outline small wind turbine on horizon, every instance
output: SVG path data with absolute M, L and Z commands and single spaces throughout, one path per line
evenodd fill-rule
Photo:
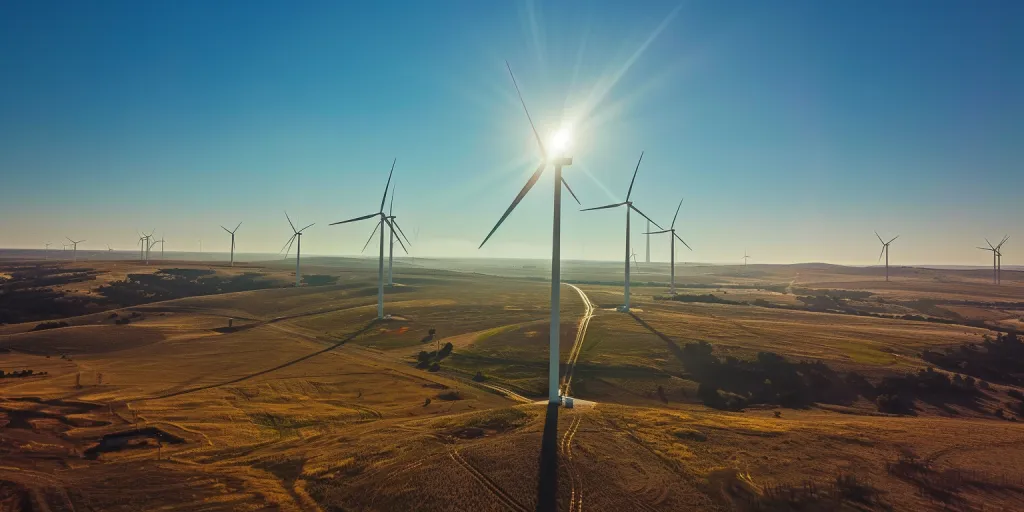
M 48 260 L 49 247 L 51 246 L 51 242 L 46 242 L 44 245 L 44 260 Z
M 162 261 L 165 259 L 164 254 L 165 242 L 165 240 L 162 235 L 160 240 L 156 240 L 154 241 L 154 245 L 157 243 L 161 244 L 160 259 Z
M 380 229 L 379 244 L 378 279 L 378 294 L 377 317 L 378 321 L 384 319 L 383 301 L 384 295 L 384 224 L 391 225 L 391 223 L 384 211 L 384 207 L 388 194 L 395 165 L 397 159 L 394 159 L 382 198 L 378 212 L 342 221 L 335 222 L 328 225 L 336 225 L 359 221 L 377 217 L 378 219 L 378 224 L 373 233 Z
M 747 262 L 750 258 L 750 257 L 745 250 L 744 253 L 743 259 L 744 263 L 743 270 L 744 276 L 746 272 Z
M 681 198 L 669 229 L 667 229 L 655 232 L 648 232 L 647 235 L 655 234 L 668 233 L 670 234 L 670 294 L 674 295 L 677 292 L 675 291 L 674 276 L 675 253 L 674 244 L 676 239 L 683 243 L 687 248 L 692 251 L 692 249 L 676 232 L 674 225 L 677 219 L 683 200 L 682 198 Z
M 230 255 L 230 263 L 229 265 L 233 267 L 234 260 L 235 242 L 235 233 L 239 228 L 242 222 L 239 222 L 234 230 L 229 230 L 222 225 L 220 227 L 230 234 L 231 238 Z
M 889 282 L 889 245 L 895 240 L 899 237 L 899 235 L 895 236 L 887 242 L 884 241 L 876 231 L 876 236 L 882 245 L 882 250 L 879 256 L 879 261 L 881 261 L 883 253 L 885 257 L 885 263 L 886 281 Z
M 659 229 L 664 229 L 633 205 L 633 203 L 630 199 L 631 193 L 640 164 L 644 153 L 642 152 L 638 161 L 628 189 L 625 201 L 617 203 L 580 210 L 583 211 L 591 211 L 625 206 L 626 213 L 625 234 L 624 304 L 619 310 L 627 313 L 630 309 L 630 258 L 631 254 L 630 229 L 630 217 L 631 211 L 635 211 L 652 223 Z
M 1007 234 L 997 245 L 993 246 L 991 242 L 986 238 L 985 240 L 989 247 L 976 247 L 979 249 L 992 252 L 993 256 L 993 284 L 997 285 L 1001 285 L 1001 249 L 1003 244 L 1008 240 L 1009 236 Z
M 86 240 L 75 241 L 71 239 L 68 237 L 66 237 L 69 241 L 73 247 L 73 262 L 77 262 L 77 245 L 80 243 L 84 242 Z
M 312 223 L 302 228 L 297 230 L 291 220 L 286 211 L 285 212 L 286 218 L 290 226 L 293 231 L 293 235 L 289 238 L 285 245 L 282 249 L 285 253 L 285 260 L 287 258 L 293 243 L 297 241 L 296 252 L 296 287 L 301 286 L 301 238 L 303 231 L 314 225 L 316 223 Z
M 478 248 L 482 248 L 504 221 L 538 181 L 547 166 L 551 164 L 554 168 L 551 282 L 549 349 L 549 376 L 548 397 L 551 404 L 561 404 L 559 389 L 559 377 L 560 311 L 560 267 L 561 193 L 563 184 L 574 198 L 578 201 L 562 174 L 562 168 L 572 166 L 572 158 L 565 155 L 571 142 L 571 134 L 568 127 L 564 127 L 555 133 L 552 142 L 555 155 L 549 155 L 534 125 L 510 67 L 506 60 L 506 65 L 540 150 L 541 162 L 527 182 Z

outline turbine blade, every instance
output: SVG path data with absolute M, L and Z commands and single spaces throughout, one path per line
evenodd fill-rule
M 391 193 L 391 199 L 389 209 L 389 215 L 393 215 L 393 209 L 395 193 L 396 186 L 392 186 Z
M 509 215 L 535 184 L 538 180 L 546 167 L 546 160 L 541 162 L 541 163 L 516 197 L 512 203 L 480 245 L 478 249 L 482 247 L 489 239 L 503 222 Z
M 541 152 L 542 159 L 546 161 L 547 157 L 546 150 L 533 122 L 526 106 L 520 90 L 507 60 L 506 61 L 506 65 L 507 67 L 524 110 L 528 118 L 532 130 Z
M 290 226 L 293 230 L 294 233 L 295 231 L 295 227 L 291 220 L 286 211 L 285 210 L 286 219 L 287 219 Z
M 986 243 L 990 246 L 989 247 L 993 249 L 994 251 L 994 247 L 990 241 L 986 238 L 985 239 Z
M 337 222 L 331 223 L 328 225 L 335 225 L 353 222 L 359 221 L 367 219 L 378 216 L 380 213 L 374 213 L 355 218 Z
M 683 201 L 682 197 L 681 199 L 678 206 L 672 221 L 670 228 L 674 228 L 675 223 Z
M 634 174 L 631 180 L 627 194 L 626 201 L 628 202 L 631 195 L 631 191 L 633 187 L 638 170 L 640 164 L 642 160 L 644 152 L 642 151 L 641 155 L 638 161 L 635 169 Z
M 894 237 L 888 242 L 885 244 L 887 245 L 891 243 L 899 237 L 899 235 L 895 236 L 897 237 Z
M 231 232 L 234 233 L 235 233 L 242 223 L 243 222 L 239 222 L 235 229 Z
M 297 235 L 293 234 L 288 240 L 279 252 L 279 253 L 284 252 L 284 259 L 287 259 L 288 254 L 290 253 L 290 249 Z
M 672 236 L 673 236 L 686 246 L 688 250 L 692 251 L 692 248 L 678 235 L 673 231 Z
M 379 212 L 383 212 L 383 208 L 388 194 L 388 190 L 390 186 L 391 178 L 392 180 L 393 171 L 397 158 L 393 159 L 393 163 L 385 189 L 384 193 L 379 210 Z
M 229 233 L 233 233 L 221 224 L 222 229 Z M 142 238 L 146 238 L 145 236 Z
M 663 227 L 659 225 L 653 220 L 637 208 L 631 204 L 628 206 L 631 208 L 642 216 L 653 224 L 660 229 L 664 229 Z
M 876 236 L 880 242 L 884 244 L 885 243 L 884 240 L 882 240 L 879 234 L 875 231 Z
M 883 247 L 878 258 L 879 263 L 880 262 L 883 254 L 884 254 L 886 246 L 884 244 Z
M 625 202 L 619 202 L 621 203 L 617 203 L 603 206 L 589 208 L 580 210 L 581 211 L 590 211 L 604 209 L 617 207 L 626 204 Z
M 664 230 L 651 232 L 647 232 L 641 233 L 646 235 L 649 234 L 656 234 L 667 233 L 671 231 L 671 229 L 666 229 Z
M 402 242 L 401 237 L 395 237 L 395 240 L 397 240 L 405 253 L 408 255 L 409 254 L 407 249 L 403 243 Z M 395 227 L 393 223 L 389 220 L 387 220 L 389 226 L 394 232 L 395 228 Z
M 568 191 L 569 191 L 573 198 L 579 204 L 577 205 L 581 205 L 581 204 L 577 197 L 563 176 L 562 178 L 562 182 Z
M 66 237 L 66 239 L 73 243 L 73 241 L 68 237 Z
M 316 224 L 314 223 L 312 223 L 308 225 L 299 230 L 298 229 L 298 233 L 302 233 L 302 232 L 310 227 L 311 227 Z
M 361 251 L 361 253 L 365 251 L 369 244 L 372 240 L 377 231 L 380 226 L 380 223 L 378 222 L 363 248 Z
M 405 238 L 406 242 L 411 246 L 412 245 L 408 238 L 404 233 L 397 222 L 397 218 L 392 220 L 393 226 L 398 229 L 397 230 L 400 235 Z

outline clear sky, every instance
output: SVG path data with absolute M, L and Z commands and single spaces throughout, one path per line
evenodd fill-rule
M 667 225 L 680 197 L 685 197 L 677 228 L 694 249 L 679 261 L 738 262 L 746 249 L 754 263 L 825 262 L 873 265 L 880 249 L 872 231 L 899 238 L 892 247 L 893 264 L 987 264 L 991 258 L 973 247 L 1008 233 L 1004 264 L 1024 262 L 1024 2 L 987 0 L 676 2 L 559 1 L 542 3 L 461 1 L 363 2 L 54 2 L 3 1 L 0 11 L 0 247 L 32 248 L 68 236 L 88 240 L 81 248 L 133 248 L 138 230 L 157 228 L 171 250 L 227 251 L 230 238 L 217 227 L 244 221 L 237 238 L 240 252 L 276 252 L 290 234 L 283 210 L 299 223 L 317 222 L 304 238 L 304 254 L 356 255 L 372 229 L 372 223 L 327 227 L 328 223 L 376 211 L 393 157 L 397 190 L 396 213 L 420 256 L 549 257 L 552 177 L 548 173 L 482 251 L 476 248 L 520 189 L 540 158 L 504 65 L 509 60 L 540 132 L 571 119 L 579 135 L 566 176 L 586 207 L 622 200 L 638 155 L 646 151 L 634 190 L 635 205 Z M 563 258 L 616 259 L 624 252 L 624 215 L 620 209 L 581 213 L 568 201 L 563 212 Z M 667 260 L 668 238 L 652 240 L 653 259 Z M 636 235 L 632 244 L 643 259 L 644 241 Z

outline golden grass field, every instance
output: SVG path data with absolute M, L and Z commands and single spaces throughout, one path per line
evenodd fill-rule
M 363 259 L 311 264 L 304 272 L 339 276 L 336 285 L 277 288 L 167 300 L 68 319 L 69 327 L 32 331 L 37 322 L 0 326 L 0 370 L 30 369 L 47 375 L 0 379 L 0 509 L 65 510 L 530 510 L 537 508 L 547 379 L 548 286 L 542 265 L 499 272 L 465 263 L 398 262 L 395 287 L 386 289 L 385 311 L 394 317 L 376 322 L 376 270 Z M 719 355 L 747 359 L 769 350 L 792 360 L 819 360 L 838 371 L 855 371 L 875 380 L 927 367 L 919 353 L 979 342 L 994 331 L 987 327 L 740 305 L 660 300 L 667 287 L 667 264 L 652 264 L 634 278 L 634 316 L 613 311 L 622 302 L 621 265 L 577 263 L 565 278 L 577 282 L 597 308 L 575 364 L 573 395 L 596 404 L 560 410 L 557 418 L 559 510 L 745 510 L 780 486 L 827 485 L 840 475 L 853 474 L 878 492 L 872 502 L 814 500 L 802 510 L 863 510 L 1024 509 L 1024 426 L 993 415 L 1010 387 L 993 385 L 978 407 L 922 405 L 914 417 L 878 413 L 865 399 L 843 406 L 825 404 L 799 409 L 759 406 L 731 412 L 702 406 L 679 351 L 687 342 L 708 341 Z M 997 289 L 983 271 L 894 269 L 892 282 L 885 283 L 878 270 L 825 266 L 686 266 L 676 272 L 681 292 L 796 307 L 803 288 L 872 292 L 871 312 L 937 314 L 942 307 L 961 317 L 1010 328 L 1021 317 L 1024 283 L 1011 271 Z M 971 477 L 951 497 L 929 494 L 922 485 L 886 470 L 901 452 L 914 453 L 937 473 L 958 469 Z M 97 279 L 62 287 L 67 293 L 89 295 L 101 284 L 162 268 L 211 268 L 192 263 L 83 262 L 76 265 L 99 270 Z M 563 285 L 561 361 L 568 359 L 584 303 L 572 289 Z M 215 268 L 218 273 L 258 272 L 283 285 L 294 279 L 288 263 Z M 434 351 L 435 342 L 454 346 L 436 373 L 415 367 L 419 351 Z M 113 325 L 109 313 L 137 314 L 129 325 Z

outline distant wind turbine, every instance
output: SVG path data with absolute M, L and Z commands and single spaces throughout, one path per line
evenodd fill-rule
M 541 161 L 535 171 L 479 247 L 484 245 L 541 177 L 547 165 L 551 164 L 554 168 L 554 185 L 552 238 L 550 318 L 549 345 L 549 403 L 557 404 L 561 402 L 559 388 L 560 282 L 561 191 L 563 184 L 573 197 L 579 203 L 567 182 L 562 176 L 562 167 L 572 166 L 572 158 L 564 155 L 572 141 L 568 127 L 564 127 L 554 134 L 552 144 L 555 154 L 549 155 L 534 125 L 510 67 L 506 62 L 512 80 L 540 150 Z
M 162 235 L 160 240 L 156 240 L 154 241 L 154 245 L 158 242 L 161 246 L 160 259 L 162 262 L 165 258 L 164 256 L 165 240 Z
M 51 246 L 51 242 L 47 242 L 43 245 L 45 245 L 44 250 L 44 260 L 48 260 L 49 247 Z
M 393 276 L 393 262 L 394 244 L 397 238 L 400 245 L 407 255 L 410 254 L 400 238 L 405 237 L 406 243 L 412 244 L 401 229 L 397 222 L 397 218 L 393 212 L 395 192 L 395 187 L 393 184 L 392 188 L 391 199 L 388 218 L 390 221 L 390 241 L 388 261 L 388 285 L 394 287 Z
M 1009 236 L 1004 236 L 1000 243 L 994 246 L 992 244 L 987 238 L 985 240 L 989 247 L 978 247 L 978 249 L 992 252 L 993 256 L 993 284 L 997 285 L 1001 284 L 1001 246 L 1008 240 Z
M 744 273 L 746 272 L 747 262 L 748 259 L 750 259 L 750 257 L 745 251 L 744 254 L 743 258 L 744 262 Z
M 678 206 L 669 229 L 653 232 L 645 233 L 648 235 L 653 234 L 670 233 L 670 294 L 674 295 L 676 293 L 674 281 L 674 259 L 675 253 L 674 244 L 676 239 L 683 243 L 687 248 L 692 251 L 692 248 L 678 235 L 676 233 L 674 226 L 680 210 L 683 199 L 681 199 Z
M 650 256 L 650 234 L 651 229 L 650 226 L 650 222 L 648 219 L 647 223 L 646 238 L 646 263 L 651 263 Z
M 637 260 L 637 255 L 635 251 L 636 250 L 632 251 L 632 260 L 633 260 L 637 275 L 638 274 L 640 274 L 640 269 Z
M 77 262 L 77 245 L 80 243 L 84 242 L 85 240 L 76 241 L 69 239 L 71 238 L 66 237 L 69 241 L 73 247 L 73 262 Z
M 397 159 L 394 159 L 382 198 L 378 212 L 350 219 L 329 224 L 334 225 L 342 224 L 364 220 L 376 217 L 378 218 L 378 223 L 373 233 L 380 229 L 379 246 L 378 277 L 378 295 L 377 318 L 382 320 L 384 316 L 383 308 L 384 290 L 384 224 L 391 225 L 390 221 L 384 211 L 384 207 L 387 197 L 395 164 Z M 372 240 L 373 234 L 370 235 Z
M 297 241 L 296 252 L 296 287 L 301 286 L 301 237 L 304 231 L 316 223 L 312 223 L 300 229 L 296 229 L 286 211 L 285 213 L 286 218 L 293 232 L 293 234 L 288 240 L 285 247 L 281 248 L 285 253 L 285 259 L 287 259 L 288 254 L 293 243 Z
M 881 261 L 882 256 L 884 253 L 885 259 L 886 281 L 889 282 L 889 246 L 893 241 L 897 239 L 899 235 L 895 236 L 887 242 L 884 241 L 876 231 L 876 236 L 882 245 L 882 249 L 879 256 L 879 261 Z
M 233 266 L 234 259 L 235 241 L 235 234 L 242 222 L 239 222 L 234 230 L 229 230 L 221 224 L 222 229 L 229 233 L 231 237 L 230 256 L 230 266 L 234 267 Z
M 617 203 L 580 210 L 583 211 L 590 211 L 625 206 L 626 213 L 625 236 L 625 255 L 624 304 L 620 310 L 628 312 L 630 308 L 630 258 L 631 254 L 630 231 L 630 215 L 631 211 L 635 211 L 652 223 L 659 229 L 664 229 L 633 205 L 633 201 L 630 201 L 631 193 L 639 167 L 643 157 L 643 151 L 638 161 L 628 189 L 625 201 Z

